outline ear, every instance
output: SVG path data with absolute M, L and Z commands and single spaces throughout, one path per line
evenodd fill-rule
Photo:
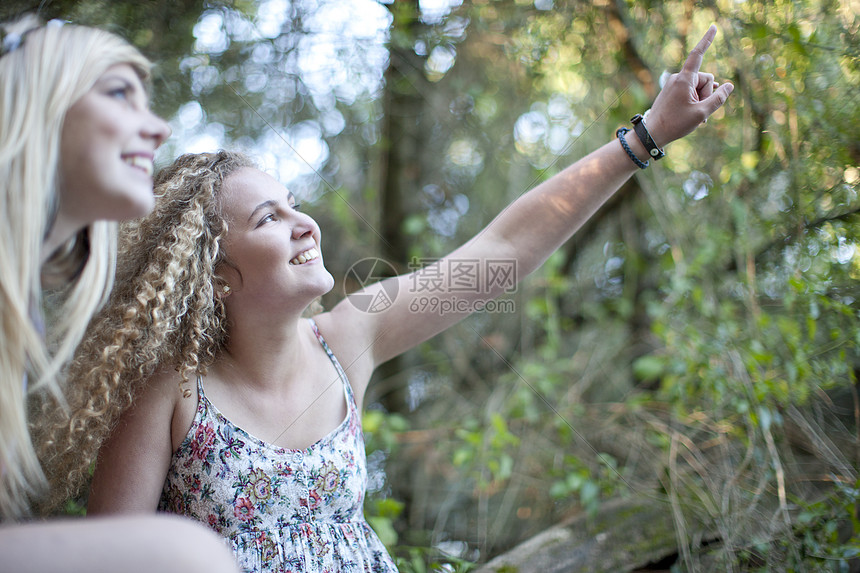
M 221 299 L 225 298 L 241 289 L 242 283 L 241 275 L 238 270 L 234 266 L 227 262 L 221 262 L 216 269 L 215 288 L 216 296 Z
M 225 283 L 216 288 L 216 296 L 221 299 L 225 298 L 231 294 L 232 294 L 232 287 L 228 284 Z

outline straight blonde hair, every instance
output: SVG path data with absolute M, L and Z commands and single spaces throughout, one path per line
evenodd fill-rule
M 4 26 L 6 42 L 0 59 L 0 211 L 5 219 L 0 226 L 0 519 L 16 519 L 27 515 L 30 499 L 44 491 L 45 479 L 29 434 L 26 402 L 28 394 L 47 393 L 62 402 L 60 380 L 63 367 L 71 357 L 92 316 L 105 301 L 111 289 L 116 258 L 116 223 L 101 221 L 87 227 L 61 247 L 42 265 L 42 246 L 58 209 L 60 180 L 59 163 L 60 140 L 66 113 L 94 84 L 107 69 L 118 64 L 130 64 L 145 82 L 149 81 L 150 63 L 140 52 L 118 36 L 102 30 L 72 25 L 39 25 L 37 18 L 29 16 Z M 43 296 L 43 283 L 50 282 L 51 292 Z M 41 327 L 43 314 L 48 328 Z
M 55 511 L 62 501 L 78 494 L 89 483 L 89 471 L 112 428 L 151 375 L 160 368 L 176 368 L 182 381 L 176 391 L 190 397 L 189 381 L 192 385 L 198 374 L 204 375 L 223 347 L 226 336 L 226 313 L 217 291 L 221 281 L 215 269 L 225 260 L 221 244 L 227 228 L 219 203 L 224 180 L 239 169 L 256 165 L 242 153 L 221 152 L 182 155 L 155 177 L 156 206 L 151 215 L 122 224 L 116 286 L 109 301 L 94 318 L 69 367 L 67 397 L 72 414 L 70 422 L 61 419 L 48 423 L 59 411 L 55 409 L 42 418 L 46 422 L 37 440 L 52 492 L 40 508 L 47 512 Z

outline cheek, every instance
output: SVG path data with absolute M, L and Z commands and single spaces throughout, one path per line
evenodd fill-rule
M 93 164 L 92 156 L 98 156 L 91 152 L 101 139 L 98 134 L 98 116 L 94 116 L 88 106 L 83 106 L 79 103 L 71 108 L 68 113 L 61 133 L 60 156 L 60 177 L 66 186 L 71 183 L 85 184 L 89 182 L 95 174 L 97 166 Z
M 67 205 L 75 205 L 87 200 L 88 196 L 87 189 L 98 189 L 97 180 L 98 168 L 88 156 L 86 147 L 80 144 L 76 134 L 70 134 L 67 138 L 65 134 L 60 149 L 59 174 L 61 203 Z
M 101 212 L 106 206 L 105 202 L 110 200 L 111 196 L 107 191 L 110 179 L 107 169 L 99 154 L 91 152 L 89 148 L 72 146 L 61 150 L 59 187 L 61 203 L 65 208 L 75 211 L 92 210 Z
M 134 130 L 134 117 L 121 111 L 112 101 L 104 102 L 94 101 L 91 96 L 87 96 L 70 108 L 65 119 L 61 139 L 61 153 L 67 157 L 88 158 L 92 161 L 97 158 L 109 159 L 120 152 L 124 143 L 131 135 Z

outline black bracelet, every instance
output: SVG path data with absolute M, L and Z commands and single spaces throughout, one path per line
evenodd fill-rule
M 630 131 L 630 128 L 622 127 L 616 131 L 616 135 L 625 151 L 635 164 L 641 169 L 646 169 L 650 163 L 649 161 L 643 162 L 637 157 L 626 142 L 624 135 Z
M 645 123 L 645 119 L 643 115 L 637 114 L 631 119 L 636 134 L 649 154 L 654 160 L 658 160 L 665 156 L 665 152 L 656 145 L 649 132 Z

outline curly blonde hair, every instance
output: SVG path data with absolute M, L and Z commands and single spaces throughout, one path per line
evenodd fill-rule
M 115 64 L 130 64 L 145 83 L 149 80 L 150 63 L 138 50 L 118 36 L 99 29 L 70 25 L 44 25 L 33 15 L 2 25 L 3 37 L 18 39 L 0 55 L 0 213 L 4 219 L 0 227 L 0 519 L 19 519 L 29 512 L 28 499 L 45 487 L 45 480 L 28 430 L 30 422 L 25 404 L 29 394 L 45 393 L 60 397 L 62 368 L 71 357 L 93 314 L 106 299 L 112 284 L 116 251 L 116 222 L 99 221 L 81 230 L 41 265 L 43 243 L 57 215 L 60 185 L 60 140 L 66 113 L 95 83 L 102 74 Z M 50 301 L 44 302 L 42 289 L 47 285 L 58 290 Z M 47 311 L 47 330 L 39 327 L 41 311 Z
M 226 258 L 220 244 L 228 228 L 220 209 L 219 195 L 225 179 L 241 167 L 256 167 L 253 161 L 241 153 L 223 152 L 183 155 L 156 176 L 155 185 L 157 200 L 155 210 L 145 218 L 124 224 L 121 228 L 116 285 L 108 303 L 92 322 L 69 368 L 66 395 L 73 414 L 65 417 L 55 401 L 42 402 L 42 415 L 53 417 L 36 435 L 39 453 L 52 487 L 49 499 L 41 501 L 41 512 L 54 511 L 62 501 L 79 494 L 88 481 L 98 450 L 118 419 L 131 404 L 146 380 L 161 368 L 175 368 L 180 374 L 180 389 L 187 398 L 192 392 L 185 385 L 198 374 L 204 375 L 226 342 L 226 314 L 216 290 L 221 282 L 216 270 Z

